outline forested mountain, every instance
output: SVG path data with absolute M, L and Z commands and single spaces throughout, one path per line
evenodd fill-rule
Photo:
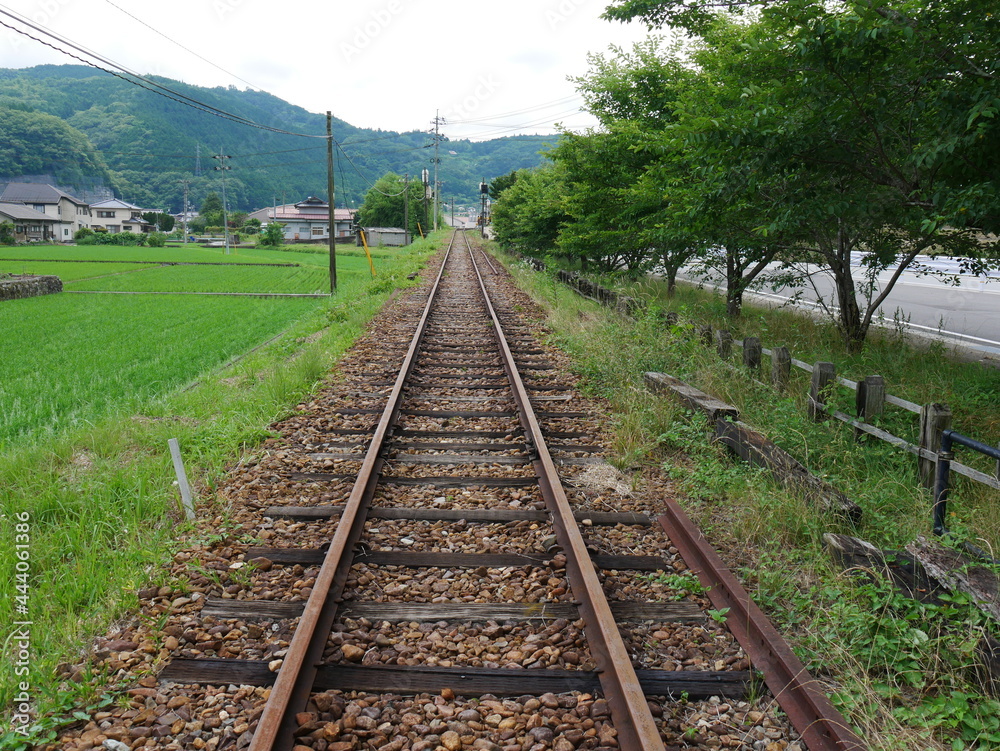
M 86 186 L 103 182 L 127 200 L 151 208 L 181 210 L 185 181 L 189 182 L 189 203 L 196 207 L 209 192 L 221 192 L 221 172 L 215 171 L 214 154 L 227 154 L 226 190 L 231 208 L 247 210 L 326 193 L 326 140 L 285 135 L 238 124 L 174 101 L 88 66 L 42 66 L 21 70 L 0 69 L 0 180 L 35 174 L 54 174 L 62 186 Z M 418 177 L 423 169 L 433 169 L 433 137 L 425 132 L 400 133 L 357 128 L 334 116 L 333 132 L 348 157 L 336 154 L 337 205 L 358 205 L 371 184 L 388 171 Z M 482 142 L 444 141 L 440 146 L 442 199 L 478 203 L 478 182 L 542 162 L 539 152 L 553 137 L 519 136 Z M 264 92 L 231 88 L 205 88 L 157 77 L 156 81 L 210 106 L 276 129 L 325 136 L 325 114 L 311 113 Z

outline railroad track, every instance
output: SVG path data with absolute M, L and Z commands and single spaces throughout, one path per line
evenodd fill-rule
M 146 703 L 148 735 L 128 728 L 125 740 L 157 739 L 151 747 L 304 751 L 480 749 L 510 751 L 590 749 L 640 751 L 685 747 L 788 749 L 861 749 L 861 745 L 760 620 L 742 590 L 727 578 L 678 508 L 655 520 L 663 505 L 631 498 L 600 458 L 599 423 L 580 403 L 571 379 L 536 338 L 536 327 L 511 300 L 508 278 L 463 232 L 456 232 L 432 288 L 406 297 L 369 348 L 344 366 L 345 380 L 280 427 L 283 436 L 251 472 L 235 471 L 228 492 L 257 512 L 254 544 L 224 539 L 219 562 L 200 563 L 197 598 L 160 593 L 159 613 L 184 612 L 166 631 L 170 663 L 136 696 Z M 741 620 L 742 638 L 773 692 L 788 701 L 801 736 L 745 700 L 759 691 L 748 655 L 725 627 L 706 615 L 713 604 Z M 205 734 L 204 703 L 224 707 L 227 732 Z M 708 601 L 690 582 L 680 551 L 711 585 Z M 197 687 L 226 687 L 212 694 Z

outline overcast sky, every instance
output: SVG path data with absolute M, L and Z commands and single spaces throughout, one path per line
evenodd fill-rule
M 607 0 L 508 0 L 502 3 L 473 0 L 382 0 L 278 2 L 271 0 L 172 0 L 168 4 L 134 0 L 0 0 L 0 11 L 14 11 L 50 30 L 137 73 L 162 75 L 197 85 L 262 89 L 315 113 L 331 111 L 355 126 L 401 131 L 430 128 L 437 109 L 448 123 L 443 130 L 448 137 L 481 139 L 516 133 L 553 133 L 557 121 L 575 129 L 592 124 L 567 77 L 586 73 L 588 52 L 605 52 L 611 44 L 629 47 L 646 36 L 645 27 L 600 20 Z M 66 64 L 78 62 L 5 28 L 0 28 L 0 68 L 22 68 L 44 63 Z

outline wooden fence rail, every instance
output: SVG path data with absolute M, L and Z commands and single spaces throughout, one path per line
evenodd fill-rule
M 859 382 L 838 376 L 832 363 L 809 363 L 793 358 L 786 347 L 764 348 L 756 336 L 736 341 L 728 330 L 713 330 L 712 326 L 704 325 L 697 328 L 697 337 L 708 347 L 714 347 L 721 358 L 730 361 L 734 347 L 741 348 L 741 356 L 751 377 L 759 373 L 762 354 L 771 357 L 771 384 L 783 394 L 789 386 L 791 366 L 812 374 L 809 402 L 809 414 L 819 420 L 831 417 L 852 427 L 858 440 L 867 434 L 916 455 L 922 484 L 932 490 L 942 432 L 951 427 L 951 412 L 947 405 L 935 404 L 920 405 L 886 392 L 884 380 L 875 374 Z M 623 315 L 634 315 L 645 307 L 645 301 L 627 296 L 585 278 L 577 272 L 558 270 L 556 277 L 580 295 L 612 308 Z M 920 415 L 920 442 L 916 445 L 865 421 L 883 413 L 886 404 Z M 827 408 L 824 398 L 837 384 L 857 392 L 855 417 Z M 972 480 L 1000 490 L 1000 461 L 993 476 L 954 461 L 951 470 Z M 516 253 L 513 254 L 539 271 L 547 270 L 545 261 Z M 675 315 L 671 323 L 677 324 Z

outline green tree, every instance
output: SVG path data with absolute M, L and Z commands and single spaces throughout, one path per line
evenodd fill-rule
M 176 220 L 172 215 L 161 212 L 147 212 L 142 215 L 144 220 L 149 224 L 154 225 L 159 231 L 168 233 L 173 230 Z
M 203 215 L 208 214 L 222 213 L 223 209 L 223 204 L 221 199 L 218 194 L 214 192 L 210 192 L 206 196 L 203 202 L 199 213 Z
M 875 312 L 902 273 L 924 253 L 962 254 L 970 271 L 996 264 L 996 247 L 979 242 L 980 230 L 991 229 L 1000 217 L 1000 197 L 995 184 L 997 91 L 987 84 L 997 77 L 998 19 L 976 0 L 948 0 L 931 4 L 902 2 L 879 6 L 860 0 L 833 5 L 804 0 L 736 2 L 731 8 L 755 10 L 741 23 L 717 12 L 712 2 L 626 0 L 608 8 L 608 17 L 680 25 L 698 37 L 688 63 L 704 78 L 699 94 L 682 105 L 681 129 L 695 158 L 690 162 L 696 182 L 704 186 L 701 216 L 711 206 L 741 209 L 744 222 L 728 222 L 730 227 L 745 227 L 776 250 L 775 260 L 823 265 L 833 277 L 837 296 L 827 304 L 849 347 L 863 343 Z M 892 270 L 888 285 L 876 285 L 880 273 Z M 861 278 L 851 259 L 862 253 Z
M 364 201 L 357 214 L 357 223 L 363 227 L 404 227 L 405 204 L 407 191 L 409 195 L 409 227 L 406 228 L 412 236 L 419 236 L 418 222 L 426 233 L 433 224 L 430 213 L 425 213 L 424 188 L 420 182 L 411 180 L 407 189 L 405 179 L 394 173 L 387 173 L 381 177 L 365 195 Z M 428 212 L 432 211 L 432 201 L 427 201 Z
M 512 186 L 517 181 L 519 170 L 513 170 L 513 171 L 495 178 L 489 182 L 488 190 L 490 198 L 494 201 L 498 200 L 503 191 Z
M 277 248 L 282 246 L 284 242 L 284 225 L 278 222 L 273 221 L 268 223 L 258 237 L 257 244 L 264 247 L 272 247 Z
M 6 221 L 0 222 L 0 244 L 7 245 L 13 245 L 15 241 L 15 226 L 12 221 Z
M 495 235 L 498 241 L 508 246 L 530 253 L 548 253 L 554 248 L 563 225 L 570 219 L 563 205 L 565 188 L 559 165 L 550 165 L 537 170 L 524 172 L 510 188 L 506 190 L 492 208 L 492 218 Z

